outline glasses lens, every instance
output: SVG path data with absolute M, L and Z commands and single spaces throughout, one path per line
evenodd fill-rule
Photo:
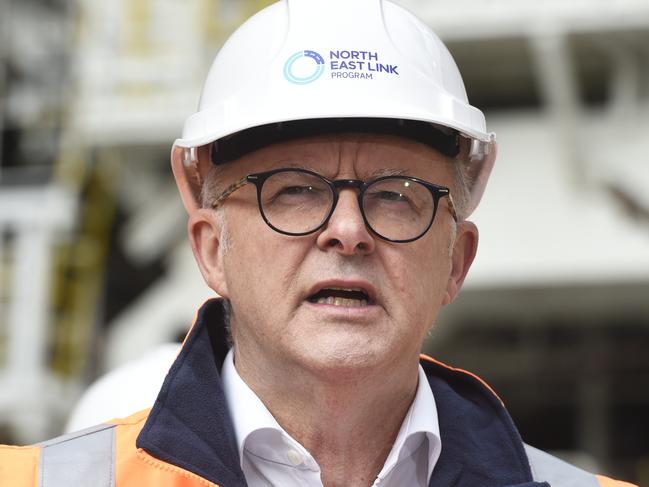
M 284 232 L 294 234 L 301 234 L 311 232 L 320 226 L 329 212 L 333 202 L 333 194 L 331 188 L 324 180 L 317 176 L 309 173 L 293 170 L 288 170 L 273 174 L 265 180 L 261 192 L 261 204 L 262 210 L 268 222 L 277 229 Z
M 376 233 L 388 239 L 396 241 L 414 239 L 426 231 L 432 221 L 435 209 L 435 203 L 431 192 L 422 184 L 407 178 L 397 177 L 392 177 L 377 181 L 368 186 L 364 194 L 363 207 L 368 223 Z

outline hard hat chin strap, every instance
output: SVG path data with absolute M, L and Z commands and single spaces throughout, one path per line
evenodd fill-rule
M 202 176 L 200 172 L 198 156 L 197 152 L 197 148 L 193 147 L 189 148 L 185 148 L 183 155 L 183 165 L 185 169 L 186 175 L 192 180 L 191 183 L 199 187 L 202 187 L 204 181 Z

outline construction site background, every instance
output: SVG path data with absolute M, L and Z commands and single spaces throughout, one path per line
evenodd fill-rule
M 425 351 L 448 363 L 476 372 L 494 387 L 507 404 L 526 441 L 586 467 L 649 486 L 649 252 L 649 6 L 647 0 L 593 0 L 522 2 L 515 0 L 399 0 L 426 21 L 448 45 L 462 72 L 471 103 L 485 111 L 489 129 L 498 133 L 499 153 L 491 183 L 474 218 L 481 231 L 480 249 L 462 295 L 436 322 Z M 184 335 L 198 306 L 211 295 L 196 269 L 186 238 L 186 218 L 171 175 L 168 154 L 186 116 L 193 112 L 211 60 L 225 38 L 243 20 L 270 2 L 258 0 L 4 0 L 0 5 L 0 442 L 32 443 L 60 433 L 81 392 L 98 376 Z

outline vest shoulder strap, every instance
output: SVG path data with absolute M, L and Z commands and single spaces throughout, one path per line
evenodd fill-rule
M 546 482 L 553 487 L 601 487 L 597 477 L 541 450 L 535 448 L 525 444 L 524 446 L 531 468 L 534 480 L 540 482 Z
M 41 450 L 39 469 L 38 487 L 115 487 L 115 426 L 104 424 L 59 437 L 40 444 Z

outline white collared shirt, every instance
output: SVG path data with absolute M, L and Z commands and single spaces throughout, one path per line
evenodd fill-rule
M 259 398 L 241 378 L 234 365 L 232 349 L 225 359 L 222 372 L 223 385 L 234 426 L 243 471 L 248 484 L 252 487 L 264 486 L 291 487 L 322 487 L 320 468 L 310 453 L 281 427 Z M 414 400 L 404 419 L 392 448 L 381 471 L 373 483 L 373 487 L 426 487 L 441 450 L 441 441 L 436 407 L 433 395 L 424 372 L 420 365 L 418 386 Z

